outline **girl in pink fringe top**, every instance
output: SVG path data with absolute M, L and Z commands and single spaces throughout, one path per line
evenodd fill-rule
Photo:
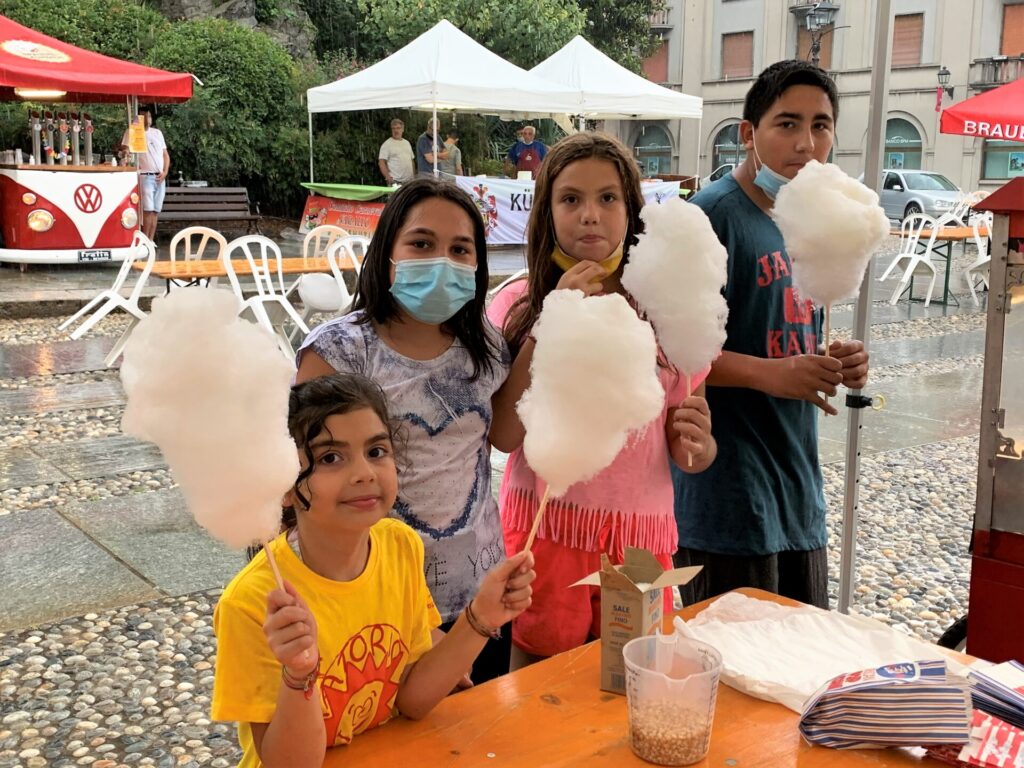
M 686 397 L 686 378 L 661 357 L 657 373 L 667 396 L 663 414 L 632 438 L 610 466 L 589 481 L 571 486 L 563 497 L 550 499 L 533 548 L 537 563 L 532 606 L 513 622 L 513 668 L 576 647 L 600 635 L 600 590 L 570 585 L 600 568 L 600 554 L 607 553 L 615 563 L 621 563 L 627 545 L 649 550 L 669 569 L 678 541 L 669 460 L 688 472 L 701 472 L 717 455 L 703 383 L 707 370 L 691 378 L 694 394 Z M 510 283 L 492 301 L 487 315 L 504 333 L 515 359 L 505 386 L 495 399 L 494 427 L 515 438 L 494 445 L 510 452 L 498 499 L 508 553 L 522 550 L 546 486 L 527 463 L 521 447 L 524 431 L 514 407 L 529 384 L 534 342 L 530 333 L 551 290 L 577 289 L 589 296 L 617 292 L 630 299 L 620 284 L 621 271 L 642 224 L 638 214 L 644 203 L 636 164 L 626 149 L 615 138 L 599 133 L 583 133 L 564 139 L 552 148 L 538 175 L 528 229 L 528 278 Z M 601 344 L 601 328 L 594 328 L 594 344 Z

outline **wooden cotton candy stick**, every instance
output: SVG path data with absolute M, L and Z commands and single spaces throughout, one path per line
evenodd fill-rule
M 531 548 L 539 528 L 540 523 L 549 500 L 550 486 L 546 486 L 545 491 L 525 545 L 524 551 L 529 552 Z
M 691 378 L 690 374 L 686 374 L 686 393 L 687 400 L 692 394 Z M 688 451 L 687 454 L 687 460 L 688 468 L 692 468 L 693 464 L 693 459 L 692 452 Z
M 267 556 L 267 558 L 272 570 L 279 589 L 284 592 L 283 578 L 282 578 L 281 574 L 271 547 L 271 540 L 267 539 L 263 544 L 263 549 Z
M 829 358 L 830 354 L 829 348 L 830 344 L 830 305 L 826 305 L 825 308 L 824 329 L 825 333 L 824 348 L 824 356 Z M 829 398 L 828 394 L 823 392 L 825 401 L 827 402 Z M 827 411 L 825 411 L 825 417 L 829 415 Z

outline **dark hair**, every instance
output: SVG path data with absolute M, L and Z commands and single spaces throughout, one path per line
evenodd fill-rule
M 564 271 L 551 260 L 556 242 L 552 212 L 552 190 L 555 179 L 570 163 L 591 158 L 610 161 L 615 166 L 623 188 L 627 214 L 627 229 L 625 238 L 623 264 L 627 263 L 629 249 L 643 229 L 640 213 L 644 203 L 636 161 L 626 147 L 612 136 L 597 131 L 576 134 L 561 140 L 551 148 L 540 168 L 535 184 L 527 234 L 528 289 L 511 307 L 506 317 L 503 332 L 513 351 L 518 351 L 540 314 L 545 297 L 554 290 Z
M 808 62 L 800 60 L 784 60 L 775 63 L 763 70 L 745 97 L 743 113 L 743 119 L 749 121 L 756 127 L 762 118 L 788 88 L 798 85 L 808 85 L 820 88 L 826 93 L 832 106 L 833 120 L 837 120 L 839 112 L 838 94 L 835 82 L 824 70 Z
M 441 325 L 466 348 L 473 364 L 472 382 L 484 371 L 490 372 L 500 354 L 495 341 L 485 330 L 484 308 L 489 281 L 485 234 L 482 216 L 468 195 L 452 183 L 422 176 L 401 186 L 386 204 L 366 254 L 358 279 L 352 309 L 365 311 L 360 323 L 375 321 L 382 324 L 399 317 L 399 306 L 390 292 L 390 261 L 393 248 L 411 209 L 422 201 L 437 198 L 451 202 L 463 209 L 472 223 L 477 259 L 475 296 L 451 318 Z
M 292 491 L 303 507 L 308 508 L 310 502 L 298 487 L 315 471 L 315 461 L 310 445 L 324 431 L 327 419 L 331 416 L 368 408 L 378 416 L 387 429 L 393 444 L 397 443 L 397 427 L 390 417 L 385 395 L 376 383 L 358 374 L 336 373 L 315 378 L 293 386 L 290 391 L 288 413 L 288 430 L 298 450 L 304 453 L 307 463 L 295 480 Z M 297 521 L 297 510 L 292 506 L 282 507 L 281 531 L 285 531 L 295 526 Z M 263 545 L 253 545 L 246 550 L 250 561 Z
M 455 128 L 451 128 L 447 130 L 446 135 L 448 137 L 457 139 L 460 138 L 460 132 Z

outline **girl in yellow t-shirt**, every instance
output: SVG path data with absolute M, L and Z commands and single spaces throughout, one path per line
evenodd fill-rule
M 284 500 L 283 533 L 270 543 L 285 581 L 285 590 L 277 589 L 265 552 L 260 551 L 227 587 L 213 615 L 218 644 L 212 711 L 213 719 L 238 721 L 243 766 L 321 766 L 327 747 L 346 744 L 357 734 L 382 723 L 398 713 L 419 719 L 456 686 L 495 630 L 530 606 L 533 558 L 524 552 L 490 570 L 457 622 L 438 645 L 431 649 L 431 630 L 441 623 L 424 578 L 424 543 L 405 523 L 387 517 L 398 492 L 392 428 L 383 394 L 375 384 L 358 375 L 338 374 L 310 380 L 291 389 L 288 428 L 297 446 L 302 471 Z

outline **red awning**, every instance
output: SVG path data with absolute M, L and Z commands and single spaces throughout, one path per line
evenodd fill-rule
M 958 134 L 996 140 L 1012 140 L 1024 142 L 1024 77 L 1003 86 L 987 91 L 954 105 L 942 112 L 940 132 L 947 134 Z
M 165 103 L 185 101 L 192 97 L 192 75 L 169 72 L 123 61 L 67 44 L 0 16 L 0 100 L 14 100 L 19 98 L 14 91 L 15 87 L 63 91 L 67 94 L 57 100 L 64 102 L 118 102 L 129 96 L 137 96 L 144 101 Z

